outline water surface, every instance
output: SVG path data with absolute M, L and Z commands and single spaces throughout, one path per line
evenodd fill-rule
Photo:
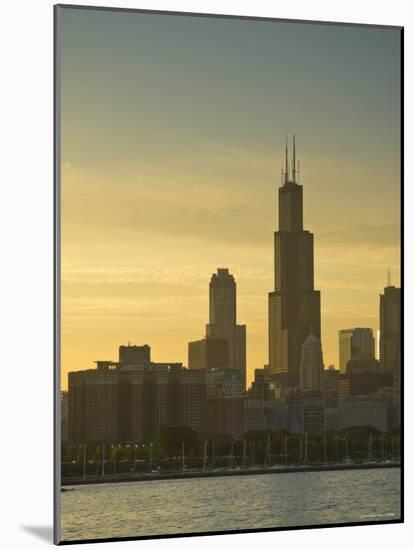
M 221 531 L 354 522 L 380 521 L 400 518 L 400 468 L 384 469 L 292 473 L 212 478 L 165 480 L 111 484 L 75 486 L 73 491 L 61 493 L 62 541 L 97 538 L 147 536 L 196 532 Z

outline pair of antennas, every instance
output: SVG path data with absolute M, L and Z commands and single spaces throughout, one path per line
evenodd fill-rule
M 293 134 L 293 157 L 291 162 L 289 162 L 288 155 L 288 136 L 286 136 L 285 157 L 285 166 L 282 165 L 282 183 L 287 183 L 290 181 L 297 183 L 299 180 L 300 166 L 300 162 L 298 159 L 297 168 L 296 167 L 296 153 L 295 134 Z M 292 176 L 290 180 L 290 178 L 290 172 Z

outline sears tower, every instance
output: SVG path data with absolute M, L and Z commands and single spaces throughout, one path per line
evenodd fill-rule
M 286 141 L 284 172 L 282 169 L 282 183 L 278 191 L 279 230 L 274 233 L 274 291 L 269 293 L 269 370 L 284 388 L 293 388 L 299 386 L 299 379 L 302 344 L 311 332 L 320 339 L 320 292 L 314 289 L 314 269 L 313 234 L 303 229 L 303 188 L 297 181 L 298 172 L 296 166 L 295 136 L 293 138 L 293 157 L 290 171 L 288 155 L 288 146 Z

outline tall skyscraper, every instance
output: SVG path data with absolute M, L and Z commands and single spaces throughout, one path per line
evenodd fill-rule
M 236 323 L 236 283 L 233 276 L 229 272 L 228 268 L 218 268 L 216 273 L 212 274 L 209 287 L 209 321 L 211 325 L 226 326 L 234 326 Z
M 385 371 L 392 372 L 396 378 L 400 378 L 401 364 L 401 289 L 393 286 L 388 286 L 384 289 L 384 293 L 380 295 L 380 362 L 381 368 Z
M 320 339 L 320 292 L 314 289 L 313 234 L 303 228 L 303 187 L 297 181 L 295 138 L 293 138 L 293 151 L 292 171 L 290 175 L 288 156 L 288 147 L 286 142 L 286 155 L 283 182 L 278 191 L 279 205 L 279 230 L 274 233 L 274 291 L 269 294 L 269 369 L 284 387 L 298 387 L 299 377 L 302 344 L 311 332 Z
M 345 373 L 348 361 L 352 359 L 364 357 L 365 358 L 375 358 L 375 340 L 373 334 L 373 330 L 370 328 L 358 328 L 344 329 L 339 331 L 339 365 L 341 373 Z
M 189 343 L 189 368 L 227 368 L 240 370 L 244 389 L 246 385 L 246 325 L 237 325 L 236 298 L 236 283 L 234 278 L 227 268 L 220 268 L 211 277 L 209 289 L 209 322 L 206 326 L 206 340 Z

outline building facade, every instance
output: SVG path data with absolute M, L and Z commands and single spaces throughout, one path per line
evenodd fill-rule
M 211 337 L 188 343 L 188 365 L 189 369 L 205 369 L 209 370 L 218 369 L 224 369 L 229 367 L 229 344 L 228 340 L 219 338 L 209 338 Z
M 317 435 L 322 433 L 324 429 L 324 406 L 322 393 L 317 391 L 306 391 L 296 390 L 290 392 L 286 397 L 287 412 L 288 418 L 288 428 L 290 432 L 300 434 L 308 433 Z
M 358 328 L 345 329 L 339 330 L 339 369 L 341 373 L 345 373 L 348 362 L 352 359 L 360 357 L 364 357 L 375 358 L 375 341 L 372 329 L 370 328 Z
M 236 439 L 240 437 L 244 430 L 244 409 L 245 405 L 244 388 L 244 382 L 240 370 L 236 369 L 226 369 L 219 371 L 212 371 L 207 373 L 207 432 L 209 436 L 219 435 L 226 436 Z
M 207 371 L 204 369 L 196 369 L 190 370 L 183 368 L 170 371 L 168 382 L 168 426 L 186 426 L 200 434 L 205 434 L 206 430 L 207 416 L 206 406 L 207 402 L 206 398 L 207 394 Z
M 146 363 L 149 356 L 149 346 L 143 358 L 136 355 L 132 357 L 128 355 L 128 364 L 123 354 L 124 362 L 98 361 L 97 368 L 69 373 L 68 406 L 68 439 L 69 443 L 135 442 L 154 442 L 159 440 L 163 426 L 174 426 L 185 425 L 201 434 L 206 431 L 206 412 L 207 370 L 186 370 L 181 363 Z M 136 363 L 143 360 L 142 364 Z
M 119 430 L 119 403 L 118 368 L 110 362 L 97 362 L 97 368 L 82 371 L 70 372 L 68 380 L 68 406 L 69 410 L 68 423 L 68 431 L 69 441 L 73 443 L 100 442 L 110 442 L 118 440 Z
M 324 401 L 325 407 L 330 408 L 337 408 L 338 392 L 338 380 L 341 372 L 332 365 L 331 364 L 328 368 L 323 371 L 323 390 Z
M 244 401 L 244 432 L 255 430 L 262 430 L 266 427 L 265 423 L 265 419 L 264 402 L 263 398 L 251 397 L 247 396 Z
M 340 430 L 350 427 L 359 426 L 372 426 L 382 432 L 388 431 L 388 406 L 386 401 L 367 396 L 350 396 L 339 400 L 338 409 L 338 422 Z
M 300 389 L 320 392 L 322 390 L 323 382 L 323 372 L 324 368 L 323 361 L 322 346 L 320 340 L 316 336 L 311 334 L 306 339 L 302 345 L 302 352 L 300 368 L 300 376 L 299 385 Z
M 148 345 L 144 345 L 140 346 L 128 344 L 127 346 L 121 345 L 119 348 L 119 363 L 127 365 L 149 365 L 151 362 L 150 352 L 150 348 Z

